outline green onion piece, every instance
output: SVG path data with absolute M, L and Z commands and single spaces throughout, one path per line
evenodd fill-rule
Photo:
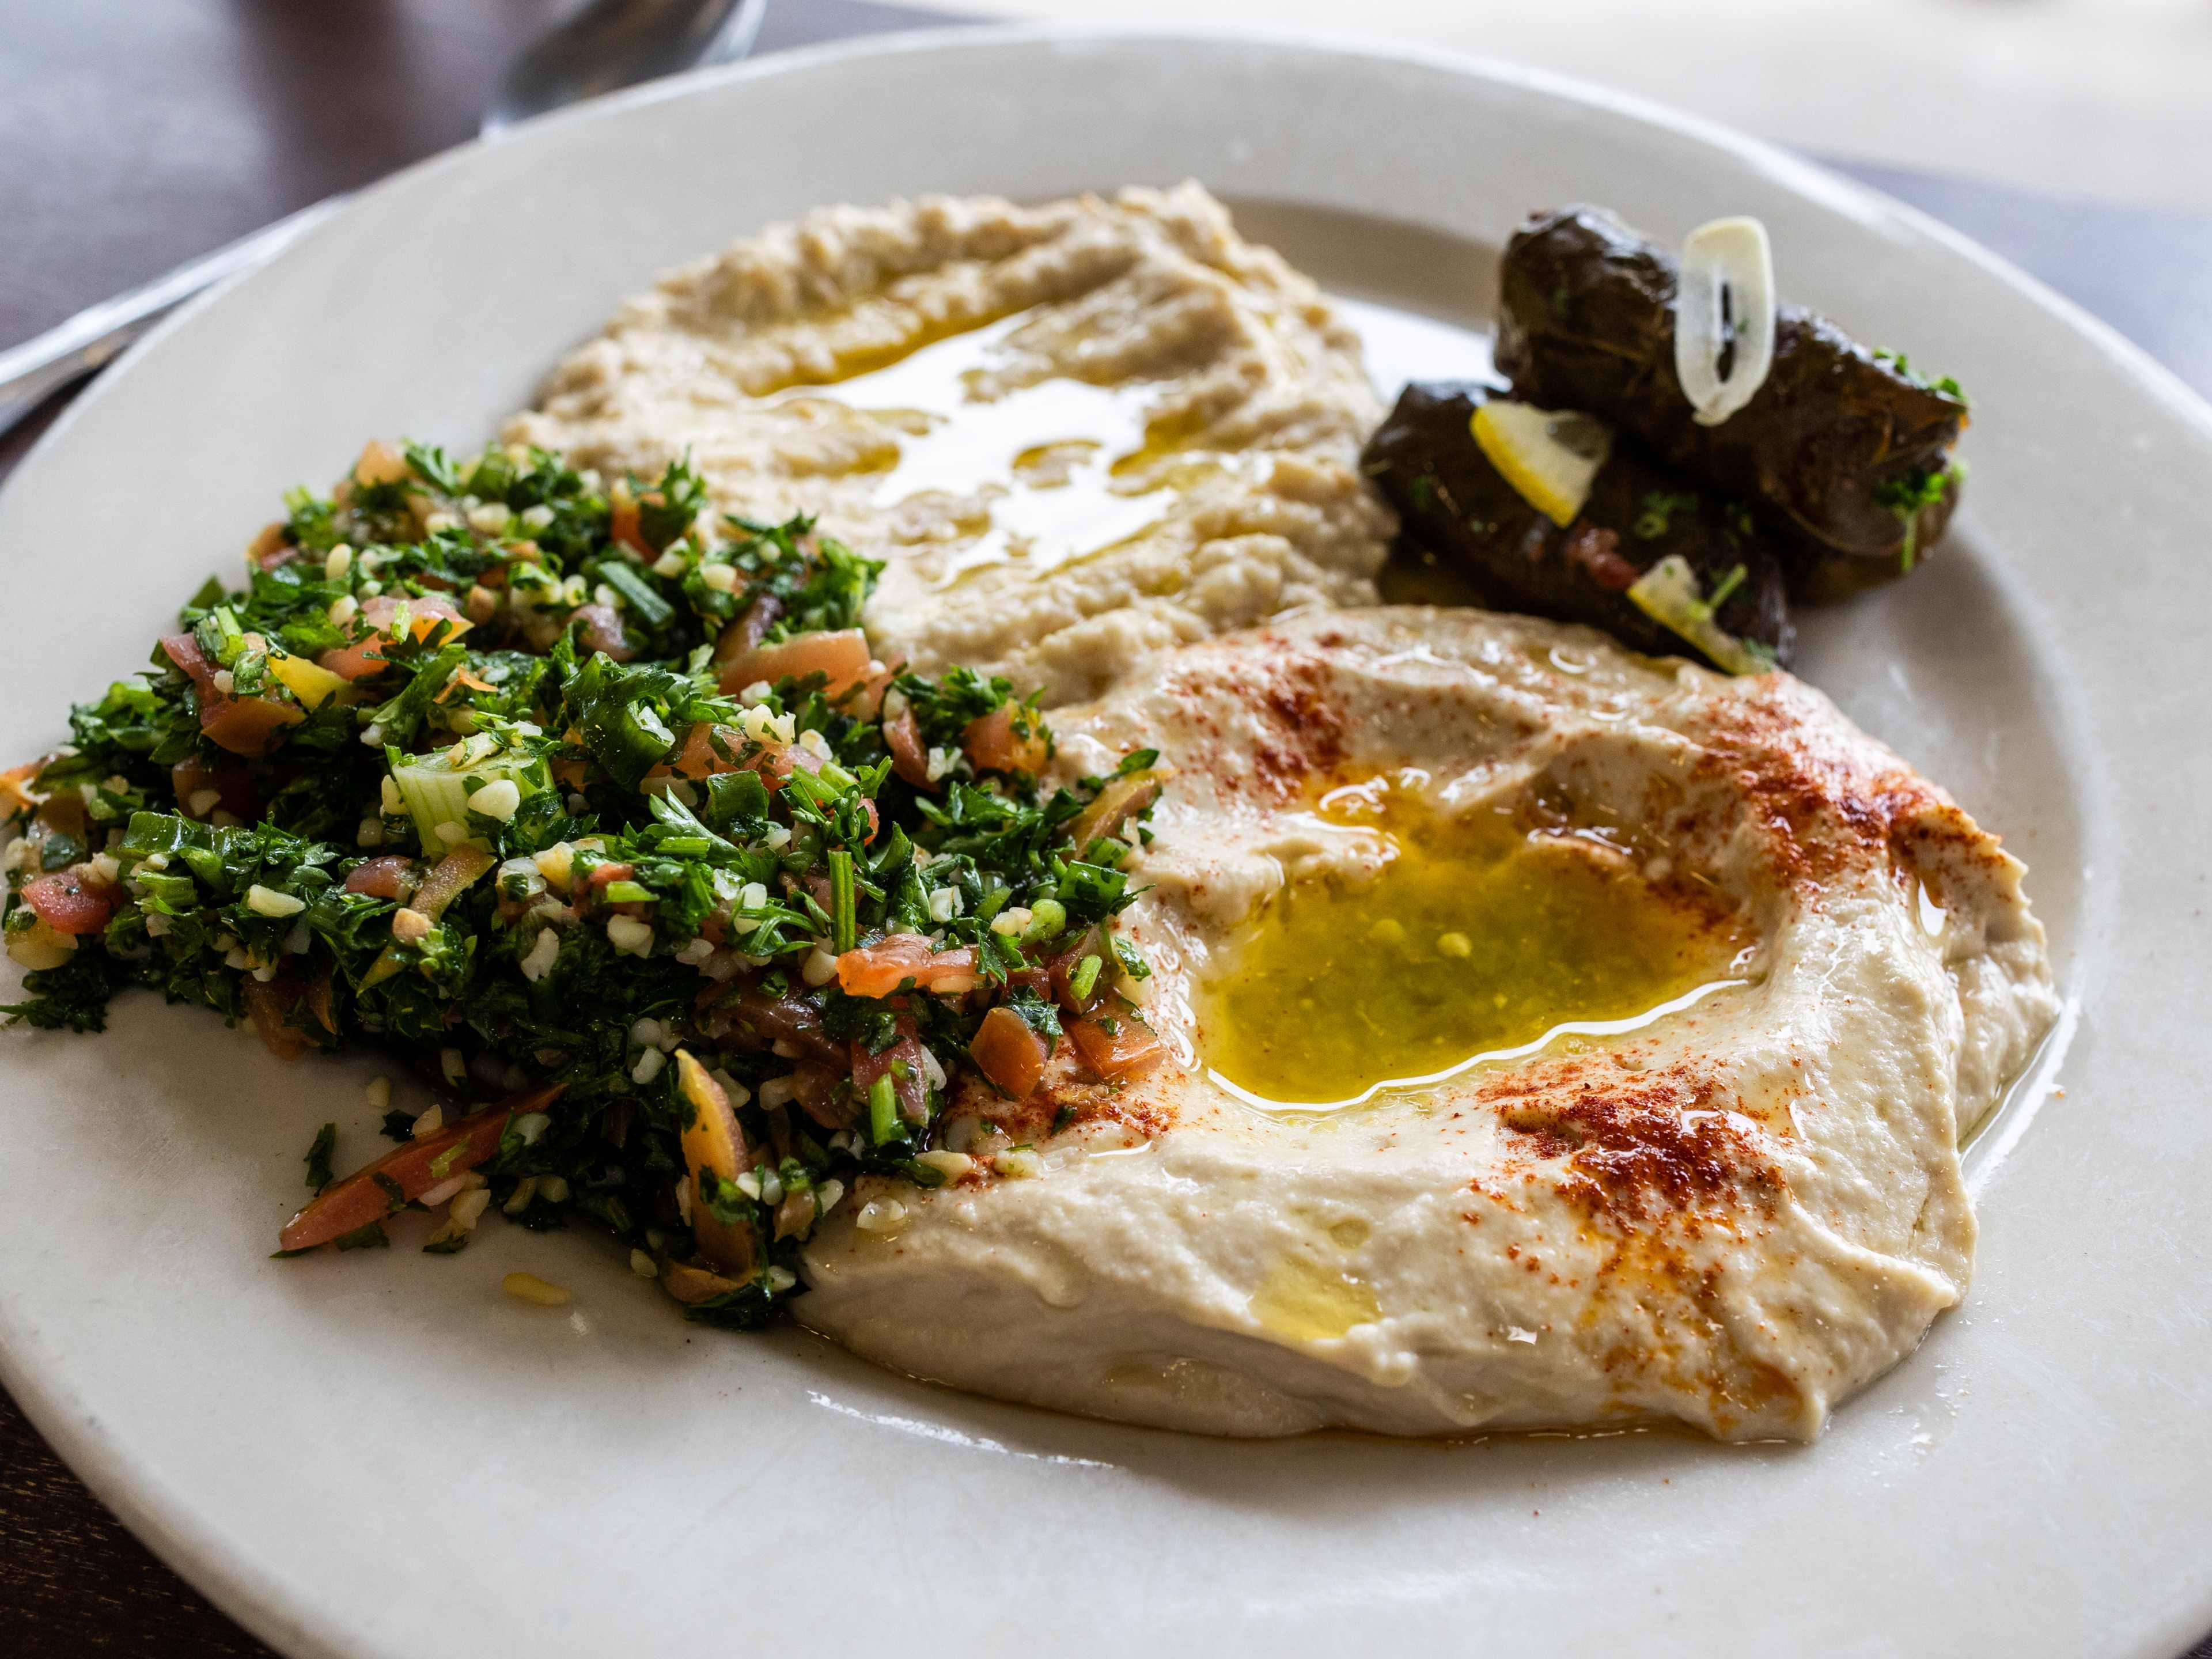
M 306 1183 L 309 1188 L 319 1191 L 334 1180 L 332 1160 L 337 1135 L 336 1122 L 326 1122 L 317 1133 L 306 1157 L 307 1174 Z
M 667 623 L 674 616 L 674 609 L 635 569 L 611 559 L 602 562 L 599 573 L 600 579 L 624 598 L 632 611 L 648 627 L 657 628 Z
M 608 884 L 604 890 L 604 898 L 610 903 L 631 902 L 656 902 L 658 896 L 648 889 L 632 880 L 617 880 Z
M 1711 604 L 1701 592 L 1698 577 L 1687 561 L 1679 555 L 1671 555 L 1654 565 L 1627 592 L 1627 597 L 1648 615 L 1698 648 L 1718 666 L 1735 674 L 1760 673 L 1773 667 L 1772 659 L 1756 642 L 1741 640 L 1721 629 L 1712 619 Z
M 853 855 L 848 850 L 836 849 L 828 854 L 832 890 L 833 944 L 838 955 L 854 949 L 857 941 L 857 925 Z
M 1703 602 L 1706 615 L 1710 617 L 1716 615 L 1726 600 L 1746 579 L 1746 568 L 1740 563 L 1734 566 L 1723 576 Z
M 1093 953 L 1084 957 L 1070 977 L 1069 990 L 1078 1004 L 1086 1001 L 1093 993 L 1103 968 L 1103 959 Z
M 1024 943 L 1042 942 L 1055 938 L 1065 929 L 1067 919 L 1066 908 L 1056 899 L 1041 898 L 1031 908 L 1031 919 L 1023 935 Z
M 448 750 L 419 757 L 408 757 L 391 767 L 391 775 L 426 854 L 434 857 L 450 850 L 437 834 L 442 824 L 467 824 L 470 796 L 488 785 L 499 781 L 512 781 L 523 799 L 552 787 L 545 760 L 524 748 L 493 748 L 487 753 L 456 764 Z
M 897 1131 L 896 1105 L 894 1085 L 889 1073 L 878 1077 L 868 1086 L 867 1099 L 872 1142 L 879 1146 L 893 1139 Z

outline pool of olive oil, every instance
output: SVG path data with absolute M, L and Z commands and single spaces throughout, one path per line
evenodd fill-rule
M 1489 809 L 1449 817 L 1387 779 L 1331 791 L 1316 810 L 1333 824 L 1364 827 L 1385 838 L 1389 857 L 1371 879 L 1334 874 L 1293 881 L 1275 895 L 1224 954 L 1224 969 L 1200 989 L 1201 1055 L 1214 1074 L 1254 1103 L 1301 1107 L 1355 1103 L 1382 1091 L 1434 1082 L 1486 1057 L 1502 1057 L 1553 1034 L 1638 1023 L 1739 975 L 1750 927 L 1699 891 L 1647 881 L 1636 857 L 1586 835 L 1529 828 L 1510 813 Z

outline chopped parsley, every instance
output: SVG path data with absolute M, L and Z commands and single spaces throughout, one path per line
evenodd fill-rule
M 449 1218 L 430 1248 L 457 1250 L 486 1202 L 534 1228 L 586 1218 L 665 1267 L 696 1265 L 706 1215 L 725 1236 L 720 1288 L 691 1302 L 690 1317 L 741 1329 L 764 1323 L 798 1289 L 797 1252 L 816 1219 L 866 1176 L 943 1182 L 929 1152 L 985 1014 L 1003 1001 L 1073 1066 L 1061 1029 L 1102 993 L 1103 966 L 1149 971 L 1112 924 L 1134 895 L 1123 864 L 1145 814 L 1121 812 L 1082 848 L 1069 839 L 1092 802 L 1158 758 L 1142 750 L 1109 776 L 1042 785 L 1053 738 L 1034 701 L 962 668 L 931 678 L 845 659 L 878 568 L 798 518 L 778 525 L 712 514 L 705 483 L 685 465 L 611 483 L 544 450 L 495 447 L 470 460 L 423 445 L 375 446 L 329 495 L 297 490 L 253 544 L 243 586 L 204 585 L 142 665 L 71 712 L 69 744 L 0 780 L 0 833 L 10 830 L 0 929 L 29 973 L 10 1021 L 95 1032 L 113 995 L 135 986 L 250 1024 L 277 1050 L 379 1048 L 453 1090 L 446 1120 L 553 1082 L 559 1098 L 507 1120 L 491 1157 L 450 1145 L 401 1182 L 380 1174 L 390 1215 L 474 1172 L 469 1223 Z M 719 1081 L 752 1166 L 690 1200 L 684 1136 L 699 1109 L 679 1088 L 679 1049 Z M 337 1128 L 325 1125 L 305 1158 L 309 1187 L 331 1186 Z M 387 1245 L 380 1220 L 334 1239 L 343 1250 Z M 415 1120 L 394 1111 L 385 1131 L 404 1145 Z M 1012 934 L 992 925 L 1009 909 L 1030 919 Z
M 1941 503 L 1964 478 L 1964 463 L 1954 461 L 1944 468 L 1930 470 L 1912 477 L 1891 481 L 1875 489 L 1875 502 L 1897 517 L 1904 528 L 1899 553 L 1901 569 L 1908 574 L 1914 568 L 1920 515 L 1928 508 Z
M 1906 355 L 1881 348 L 1873 348 L 1870 353 L 1875 361 L 1889 368 L 1900 377 L 1922 388 L 1936 392 L 1964 405 L 1971 405 L 1971 401 L 1956 379 L 1948 375 L 1930 379 L 1914 371 Z
M 306 1185 L 317 1192 L 331 1184 L 335 1176 L 331 1162 L 337 1139 L 336 1122 L 325 1122 L 317 1133 L 304 1159 L 306 1169 Z
M 1634 534 L 1643 540 L 1656 540 L 1668 533 L 1674 515 L 1678 513 L 1696 511 L 1699 497 L 1693 492 L 1653 491 L 1644 495 L 1638 516 L 1632 526 Z

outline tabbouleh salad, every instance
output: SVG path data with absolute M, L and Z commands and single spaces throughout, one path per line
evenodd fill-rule
M 930 1185 L 1031 1172 L 1036 1156 L 999 1133 L 983 1159 L 938 1145 L 947 1100 L 962 1089 L 1019 1103 L 1053 1066 L 1113 1086 L 1162 1056 L 1136 1006 L 1146 966 L 1110 926 L 1133 895 L 1122 866 L 1162 783 L 1147 750 L 1107 775 L 1042 790 L 1053 740 L 1032 702 L 960 668 L 930 680 L 875 659 L 858 622 L 878 568 L 810 526 L 709 519 L 700 480 L 685 465 L 609 486 L 542 450 L 491 448 L 472 462 L 375 441 L 327 498 L 300 489 L 249 548 L 246 587 L 204 586 L 143 669 L 72 712 L 70 743 L 0 777 L 6 949 L 28 972 L 12 1020 L 94 1032 L 118 991 L 140 985 L 250 1023 L 280 1056 L 364 1045 L 392 1053 L 443 1090 L 429 1112 L 386 1117 L 395 1149 L 345 1180 L 332 1180 L 333 1129 L 308 1149 L 312 1200 L 282 1233 L 285 1250 L 386 1244 L 386 1219 L 410 1206 L 445 1211 L 428 1250 L 459 1251 L 490 1204 L 531 1228 L 585 1216 L 617 1235 L 697 1319 L 752 1328 L 798 1291 L 800 1243 L 868 1176 Z

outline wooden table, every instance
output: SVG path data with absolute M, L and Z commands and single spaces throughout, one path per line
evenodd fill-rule
M 481 106 L 513 52 L 574 0 L 0 0 L 0 344 L 31 335 L 88 304 L 328 193 L 356 186 L 472 135 Z M 134 1659 L 212 1659 L 270 1653 L 150 1555 L 50 1452 L 4 1393 L 0 1393 L 0 1650 L 21 1659 L 98 1655 Z M 1954 223 L 2104 318 L 2204 393 L 2212 384 L 2212 218 L 2057 202 L 1930 174 L 1844 166 L 1846 170 Z M 757 49 L 764 52 L 917 21 L 915 14 L 857 0 L 775 0 Z M 22 454 L 42 421 L 0 442 L 0 476 Z M 2212 1659 L 2210 1641 L 2191 1659 Z

